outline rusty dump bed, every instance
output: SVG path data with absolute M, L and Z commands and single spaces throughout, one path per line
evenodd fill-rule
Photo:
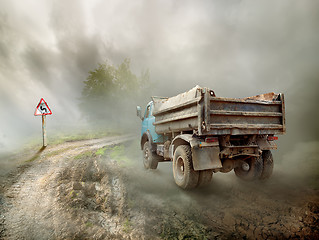
M 189 91 L 170 98 L 165 98 L 153 97 L 154 107 L 153 114 L 155 117 L 155 129 L 158 134 L 162 134 L 185 131 L 193 131 L 198 135 L 222 135 L 229 134 L 234 135 L 257 134 L 283 134 L 285 131 L 285 118 L 284 95 L 280 94 L 269 93 L 241 99 L 216 97 L 213 91 L 207 88 L 202 88 L 197 86 Z

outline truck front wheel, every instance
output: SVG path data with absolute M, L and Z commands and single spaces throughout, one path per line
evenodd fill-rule
M 234 169 L 236 176 L 244 180 L 251 181 L 259 179 L 261 177 L 263 170 L 263 161 L 262 156 L 258 156 L 260 157 L 252 157 L 249 159 L 245 161 L 242 161 L 242 164 Z
M 158 158 L 156 154 L 151 151 L 151 149 L 149 141 L 147 141 L 144 143 L 143 150 L 143 162 L 145 169 L 157 169 L 158 163 Z
M 197 186 L 199 178 L 199 172 L 193 169 L 192 158 L 191 150 L 190 146 L 186 145 L 181 145 L 176 148 L 173 159 L 173 173 L 176 184 L 180 187 L 184 189 L 189 189 L 194 188 Z

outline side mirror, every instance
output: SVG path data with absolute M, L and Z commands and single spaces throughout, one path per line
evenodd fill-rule
M 143 119 L 141 111 L 141 107 L 139 106 L 136 107 L 137 115 L 142 121 Z

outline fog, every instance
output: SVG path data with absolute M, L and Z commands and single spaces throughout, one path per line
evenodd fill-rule
M 88 77 L 88 72 L 104 61 L 118 66 L 126 57 L 131 59 L 132 71 L 138 75 L 144 70 L 149 69 L 153 89 L 140 104 L 144 107 L 151 95 L 172 96 L 198 85 L 212 88 L 217 96 L 234 97 L 244 97 L 269 92 L 284 92 L 286 97 L 287 125 L 287 134 L 278 141 L 279 149 L 275 154 L 279 160 L 291 158 L 291 152 L 297 149 L 306 153 L 313 152 L 318 145 L 318 115 L 319 33 L 316 26 L 319 21 L 319 3 L 315 1 L 204 1 L 199 2 L 187 1 L 117 1 L 79 1 L 71 0 L 62 2 L 52 1 L 0 1 L 0 152 L 17 148 L 34 136 L 41 134 L 41 119 L 33 115 L 36 106 L 42 96 L 47 102 L 54 114 L 47 117 L 47 127 L 49 132 L 58 129 L 72 129 L 78 126 L 89 126 L 83 117 L 79 108 L 79 100 L 83 86 L 83 81 Z M 128 121 L 138 127 L 138 121 L 134 109 L 126 109 L 131 115 Z M 309 147 L 297 147 L 309 143 Z
M 203 231 L 211 238 L 231 239 L 236 238 L 317 238 L 318 234 L 319 144 L 318 110 L 319 96 L 319 1 L 303 0 L 259 1 L 237 0 L 170 1 L 126 0 L 70 0 L 64 1 L 0 0 L 0 237 L 29 238 L 99 238 L 99 233 L 114 234 L 114 229 L 122 229 L 128 237 L 133 239 L 132 228 L 146 235 L 135 239 L 158 237 L 180 236 L 188 232 L 199 238 Z M 214 172 L 212 184 L 186 192 L 175 184 L 171 162 L 159 163 L 158 170 L 144 170 L 139 138 L 141 123 L 134 108 L 138 104 L 144 109 L 151 96 L 173 96 L 196 86 L 210 87 L 220 97 L 247 97 L 270 92 L 285 93 L 287 134 L 278 136 L 278 150 L 272 150 L 275 164 L 273 176 L 267 181 L 243 182 L 232 172 L 226 174 Z M 150 82 L 144 95 L 134 95 L 129 90 L 127 96 L 109 97 L 102 110 L 98 104 L 91 108 L 93 113 L 89 121 L 80 108 L 82 91 L 89 73 L 103 63 L 119 66 L 126 58 L 130 59 L 132 73 L 138 76 L 149 70 Z M 60 145 L 50 142 L 53 135 L 59 137 L 85 135 L 87 131 L 100 129 L 136 134 L 136 139 L 119 145 L 100 148 L 106 141 L 110 145 L 114 140 L 95 140 L 68 142 Z M 40 98 L 45 98 L 53 114 L 47 117 L 48 148 L 40 148 L 41 138 L 41 117 L 33 115 Z M 107 116 L 91 121 L 106 112 Z

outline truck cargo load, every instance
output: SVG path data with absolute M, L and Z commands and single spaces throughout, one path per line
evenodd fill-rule
M 283 94 L 268 93 L 252 97 L 236 99 L 232 98 L 216 97 L 214 92 L 207 88 L 202 88 L 197 86 L 189 91 L 170 98 L 159 98 L 153 97 L 154 107 L 153 114 L 156 120 L 155 125 L 156 132 L 160 133 L 164 133 L 172 131 L 186 131 L 193 130 L 199 135 L 220 135 L 229 134 L 233 135 L 248 134 L 283 134 L 285 131 L 285 121 L 284 98 Z

